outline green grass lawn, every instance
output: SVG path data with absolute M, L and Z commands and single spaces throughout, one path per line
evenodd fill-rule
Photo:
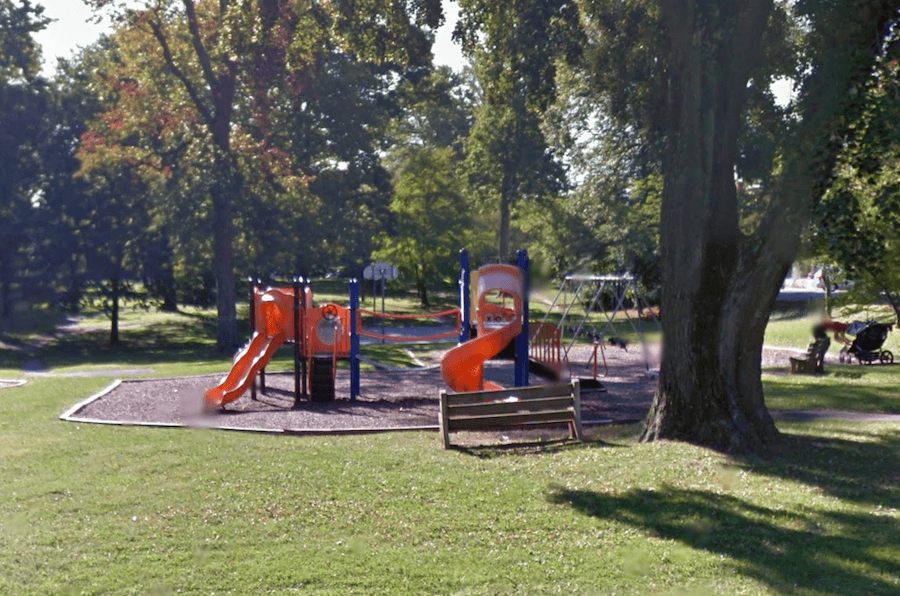
M 0 392 L 0 595 L 263 594 L 449 594 L 468 595 L 549 594 L 893 595 L 900 591 L 900 429 L 892 424 L 836 421 L 778 424 L 785 436 L 783 449 L 767 458 L 735 458 L 681 443 L 638 444 L 636 426 L 595 428 L 587 444 L 445 451 L 436 432 L 332 437 L 273 436 L 194 429 L 117 428 L 59 421 L 59 413 L 108 384 L 109 378 L 31 377 L 26 385 Z M 158 377 L 225 369 L 230 358 L 216 354 L 203 313 L 162 316 L 123 331 L 121 350 L 104 349 L 105 331 L 64 336 L 39 348 L 36 355 L 56 372 L 86 367 L 151 368 Z M 897 411 L 900 366 L 830 367 L 824 378 L 765 374 L 763 381 L 770 407 L 837 407 L 869 412 Z M 0 377 L 18 376 L 21 357 L 0 351 Z M 403 356 L 376 346 L 372 357 L 402 364 Z
M 522 451 L 483 449 L 475 452 L 443 451 L 437 433 L 397 434 L 338 437 L 280 437 L 198 430 L 117 428 L 60 422 L 55 417 L 75 399 L 102 387 L 102 380 L 41 378 L 0 394 L 0 495 L 0 594 L 543 594 L 895 594 L 900 587 L 900 527 L 896 508 L 900 500 L 900 431 L 888 425 L 835 422 L 813 425 L 784 425 L 786 449 L 768 460 L 732 459 L 704 449 L 677 443 L 637 444 L 632 429 L 613 429 L 587 444 Z
M 827 365 L 825 376 L 799 375 L 790 375 L 783 369 L 776 372 L 764 372 L 763 377 L 767 407 L 774 409 L 807 410 L 845 410 L 870 413 L 887 413 L 900 414 L 900 365 L 870 365 L 847 364 L 843 365 Z

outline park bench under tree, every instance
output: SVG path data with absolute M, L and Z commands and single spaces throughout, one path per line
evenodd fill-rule
M 791 372 L 793 374 L 803 373 L 808 374 L 819 374 L 824 373 L 824 363 L 825 355 L 831 342 L 826 338 L 819 338 L 809 345 L 805 358 L 790 358 Z

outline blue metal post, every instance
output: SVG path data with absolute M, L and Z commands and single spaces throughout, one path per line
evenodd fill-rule
M 360 298 L 360 284 L 358 279 L 352 278 L 349 283 L 350 299 L 350 399 L 356 401 L 360 391 L 359 344 L 359 338 L 357 326 L 357 320 Z
M 461 320 L 459 335 L 459 344 L 467 342 L 470 338 L 470 321 L 471 317 L 470 308 L 470 298 L 471 294 L 470 289 L 470 274 L 471 270 L 468 253 L 466 249 L 462 249 L 459 253 L 460 263 L 459 296 L 459 305 Z
M 295 276 L 292 278 L 293 302 L 293 331 L 294 373 L 294 408 L 298 407 L 301 399 L 300 384 L 301 375 L 300 366 L 301 357 L 300 312 L 300 300 L 301 284 L 304 278 Z
M 521 333 L 515 338 L 515 387 L 529 386 L 529 372 L 528 368 L 529 358 L 529 310 L 528 299 L 530 288 L 530 271 L 527 250 L 523 249 L 517 252 L 517 263 L 522 275 L 522 288 L 523 292 L 522 301 L 523 308 Z
M 250 284 L 250 308 L 249 312 L 250 314 L 250 335 L 252 339 L 256 331 L 255 301 L 257 283 L 254 277 L 250 276 L 248 280 Z M 257 400 L 257 380 L 254 378 L 251 384 L 251 400 Z

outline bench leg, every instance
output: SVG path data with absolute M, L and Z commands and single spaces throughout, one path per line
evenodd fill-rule
M 445 449 L 449 449 L 451 445 L 449 437 L 449 418 L 447 401 L 445 395 L 445 391 L 440 391 L 440 419 L 439 421 L 441 429 L 444 447 Z

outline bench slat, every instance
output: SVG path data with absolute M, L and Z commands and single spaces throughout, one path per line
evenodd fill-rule
M 570 383 L 561 383 L 520 388 L 457 393 L 440 391 L 440 421 L 445 449 L 450 447 L 450 432 L 461 431 L 522 428 L 531 426 L 567 424 L 572 438 L 583 441 L 580 406 L 580 385 L 577 380 Z M 516 401 L 504 401 L 511 397 L 516 397 Z
M 500 401 L 509 397 L 517 397 L 522 400 L 538 399 L 563 395 L 568 395 L 572 393 L 572 386 L 569 382 L 562 384 L 540 385 L 518 388 L 457 393 L 444 393 L 450 405 L 481 403 Z
M 500 415 L 463 417 L 450 419 L 449 431 L 488 429 L 503 427 L 512 427 L 536 424 L 562 424 L 574 422 L 574 410 L 561 410 L 560 411 L 520 412 Z
M 559 410 L 574 409 L 574 398 L 570 395 L 561 397 L 551 397 L 522 401 L 507 401 L 487 403 L 459 405 L 448 404 L 448 412 L 451 421 L 467 416 L 501 415 L 514 413 L 522 411 L 553 410 Z

